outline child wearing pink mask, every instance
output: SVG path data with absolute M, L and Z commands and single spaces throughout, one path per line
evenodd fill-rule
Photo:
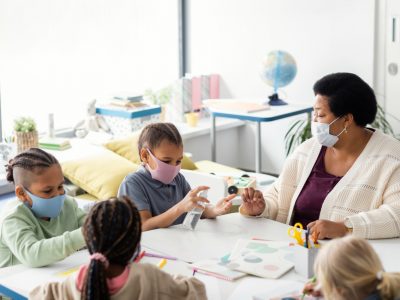
M 209 188 L 205 186 L 200 186 L 192 189 L 182 174 L 179 173 L 183 156 L 183 146 L 182 139 L 178 130 L 172 123 L 155 123 L 146 126 L 142 131 L 139 138 L 138 145 L 139 154 L 143 165 L 135 172 L 128 175 L 122 183 L 119 189 L 118 196 L 127 196 L 134 201 L 141 215 L 143 231 L 159 228 L 163 228 L 182 223 L 187 212 L 196 207 L 203 208 L 197 202 L 209 203 L 209 201 L 205 198 L 198 196 L 199 192 Z M 232 205 L 230 201 L 236 196 L 231 195 L 217 202 L 215 206 L 207 205 L 202 216 L 204 218 L 214 218 L 220 215 L 225 214 L 229 211 Z

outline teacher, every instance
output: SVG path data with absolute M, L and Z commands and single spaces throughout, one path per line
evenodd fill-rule
M 242 195 L 243 202 L 239 210 L 243 215 L 264 217 L 288 224 L 299 222 L 308 227 L 319 239 L 340 237 L 350 233 L 356 236 L 371 239 L 400 237 L 400 142 L 376 129 L 365 127 L 374 121 L 377 111 L 377 102 L 373 90 L 357 75 L 349 73 L 334 73 L 326 76 L 317 81 L 313 87 L 315 96 L 312 127 L 312 138 L 301 144 L 287 159 L 279 178 L 263 193 L 252 188 L 246 189 Z

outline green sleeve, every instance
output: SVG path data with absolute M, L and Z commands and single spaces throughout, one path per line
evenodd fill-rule
M 75 215 L 77 216 L 78 226 L 81 227 L 82 227 L 85 221 L 86 217 L 86 212 L 85 212 L 80 208 L 79 207 L 75 199 L 73 198 L 72 197 L 73 208 L 74 206 Z
M 85 246 L 81 228 L 68 232 L 64 232 L 62 235 L 46 239 L 42 239 L 35 235 L 35 226 L 21 218 L 14 217 L 3 221 L 2 232 L 3 240 L 15 257 L 23 264 L 30 267 L 41 267 L 61 260 L 65 258 Z

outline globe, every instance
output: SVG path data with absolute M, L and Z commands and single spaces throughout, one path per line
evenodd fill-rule
M 279 99 L 278 92 L 278 88 L 286 86 L 292 82 L 295 77 L 297 72 L 297 68 L 296 63 L 292 55 L 285 51 L 279 50 L 275 50 L 277 51 L 272 51 L 267 54 L 262 61 L 260 75 L 263 81 L 274 89 L 274 93 L 268 97 L 271 101 L 267 102 L 271 105 L 283 105 L 287 104 L 284 100 Z

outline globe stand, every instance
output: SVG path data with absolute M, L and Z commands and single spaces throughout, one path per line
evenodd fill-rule
M 277 93 L 274 93 L 271 95 L 267 97 L 271 100 L 267 103 L 272 106 L 276 106 L 287 105 L 287 102 L 286 102 L 281 99 L 279 99 L 279 97 Z

